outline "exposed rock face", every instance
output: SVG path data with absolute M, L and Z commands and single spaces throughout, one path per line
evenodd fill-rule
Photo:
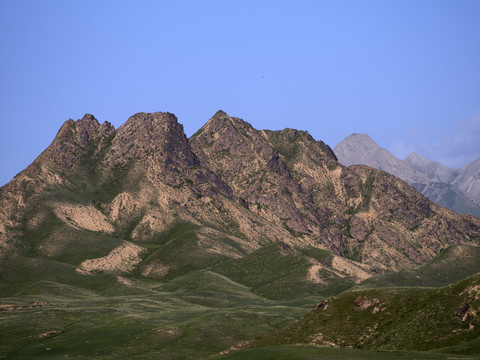
M 469 214 L 480 217 L 480 184 L 478 180 L 480 172 L 480 159 L 469 164 L 459 169 L 452 169 L 438 162 L 431 161 L 416 153 L 412 153 L 403 161 L 396 158 L 387 150 L 382 148 L 367 135 L 361 134 L 352 134 L 335 146 L 334 150 L 340 162 L 346 166 L 361 164 L 367 165 L 390 173 L 402 179 L 414 187 L 427 197 L 438 204 L 462 213 Z
M 232 187 L 234 195 L 245 201 L 249 209 L 266 218 L 290 229 L 294 232 L 318 232 L 319 218 L 310 194 L 302 189 L 301 185 L 294 181 L 284 159 L 270 142 L 267 133 L 255 130 L 247 123 L 240 119 L 231 117 L 220 111 L 191 139 L 192 147 L 202 160 L 227 183 Z
M 146 249 L 128 242 L 124 242 L 117 248 L 116 248 L 105 257 L 90 259 L 83 262 L 80 265 L 76 270 L 81 273 L 104 272 L 131 272 L 141 260 L 141 255 L 146 253 Z
M 313 310 L 315 310 L 320 309 L 325 307 L 327 303 L 327 301 L 325 300 L 323 300 L 319 302 L 315 304 L 314 303 Z
M 141 159 L 152 158 L 157 162 L 167 165 L 173 164 L 184 167 L 191 167 L 200 164 L 198 159 L 189 146 L 188 141 L 183 131 L 183 126 L 177 122 L 177 118 L 172 113 L 137 113 L 128 119 L 128 121 L 119 128 L 117 134 L 113 140 L 106 159 L 113 164 L 126 162 L 129 159 Z
M 122 266 L 105 266 L 106 259 L 124 260 L 114 250 L 126 241 L 156 241 L 175 224 L 182 222 L 198 226 L 192 235 L 198 257 L 211 259 L 239 257 L 269 243 L 279 243 L 284 256 L 294 255 L 297 248 L 311 246 L 331 251 L 336 255 L 329 266 L 333 272 L 358 281 L 376 273 L 413 267 L 424 263 L 451 244 L 477 244 L 480 236 L 480 220 L 460 215 L 435 205 L 410 186 L 388 173 L 361 165 L 346 168 L 338 163 L 335 155 L 327 145 L 312 138 L 307 132 L 290 129 L 279 131 L 257 130 L 244 121 L 219 110 L 192 138 L 187 139 L 175 116 L 169 113 L 140 113 L 133 116 L 116 131 L 108 122 L 101 125 L 91 114 L 78 121 L 69 120 L 62 127 L 51 145 L 24 171 L 0 190 L 0 254 L 35 254 L 55 258 L 59 252 L 53 248 L 67 248 L 74 237 L 91 245 L 97 237 L 108 236 L 112 244 L 101 253 L 72 263 L 76 267 L 81 264 L 102 264 L 97 268 L 115 272 Z M 144 256 L 148 259 L 148 249 L 136 258 L 126 272 L 138 265 L 145 276 L 163 276 L 176 267 L 170 259 L 156 259 L 140 264 Z
M 79 153 L 78 147 L 85 149 L 91 145 L 96 147 L 97 153 L 106 147 L 110 136 L 115 134 L 115 129 L 109 122 L 104 122 L 101 126 L 93 115 L 86 114 L 83 118 L 75 122 L 71 119 L 67 121 L 63 124 L 53 142 L 45 152 L 40 156 L 39 160 L 47 160 L 44 158 L 49 158 L 57 164 L 68 168 L 73 165 Z
M 358 166 L 345 169 L 339 165 L 333 152 L 323 143 L 315 140 L 305 132 L 289 129 L 281 131 L 258 131 L 240 119 L 230 117 L 223 112 L 218 112 L 191 140 L 191 145 L 203 163 L 207 164 L 231 186 L 235 196 L 245 199 L 250 210 L 282 227 L 289 229 L 296 236 L 337 253 L 371 265 L 381 263 L 394 266 L 423 263 L 442 246 L 433 235 L 436 231 L 425 224 L 435 217 L 439 209 L 410 187 L 392 176 L 366 167 Z M 446 225 L 447 235 L 441 238 L 447 238 L 453 235 Z M 360 243 L 353 239 L 365 241 Z

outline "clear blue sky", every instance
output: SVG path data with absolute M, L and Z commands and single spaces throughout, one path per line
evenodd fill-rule
M 366 133 L 402 159 L 412 150 L 456 168 L 480 156 L 480 0 L 324 1 L 181 1 L 104 1 L 0 0 L 0 185 L 4 184 L 33 161 L 51 142 L 63 122 L 70 118 L 77 119 L 88 113 L 94 114 L 100 122 L 109 121 L 117 128 L 136 112 L 170 111 L 176 114 L 189 137 L 219 109 L 250 122 L 255 128 L 280 129 L 287 127 L 307 130 L 316 138 L 333 146 L 352 132 Z

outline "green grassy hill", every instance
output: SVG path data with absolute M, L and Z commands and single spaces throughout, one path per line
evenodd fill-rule
M 322 307 L 307 314 L 301 321 L 294 323 L 282 330 L 253 342 L 253 346 L 266 346 L 292 344 L 314 344 L 363 349 L 406 350 L 427 351 L 441 348 L 446 352 L 451 351 L 480 356 L 480 348 L 478 344 L 480 333 L 480 321 L 476 313 L 480 308 L 480 275 L 477 274 L 450 286 L 439 288 L 418 288 L 412 287 L 353 290 L 347 291 L 335 297 L 328 299 Z M 468 304 L 467 316 L 462 320 L 453 314 L 464 304 Z
M 477 356 L 462 355 L 464 356 L 445 354 L 422 352 L 390 351 L 378 351 L 350 349 L 340 349 L 323 346 L 303 345 L 286 345 L 284 346 L 272 346 L 260 348 L 256 348 L 233 352 L 223 355 L 216 356 L 209 358 L 216 360 L 242 360 L 244 359 L 255 360 L 349 360 L 353 359 L 360 360 L 394 360 L 398 359 L 405 360 L 470 360 L 477 359 Z
M 410 271 L 403 271 L 372 277 L 355 286 L 356 289 L 383 287 L 412 286 L 435 287 L 445 286 L 459 281 L 467 277 L 480 272 L 480 247 L 461 245 L 449 247 L 440 252 L 436 257 L 426 264 Z

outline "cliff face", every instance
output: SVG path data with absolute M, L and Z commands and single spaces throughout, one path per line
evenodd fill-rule
M 415 267 L 428 261 L 442 249 L 453 244 L 478 244 L 480 220 L 439 207 L 401 180 L 387 173 L 364 166 L 342 167 L 331 149 L 305 132 L 291 129 L 279 131 L 257 130 L 246 122 L 219 111 L 191 138 L 187 139 L 175 116 L 168 113 L 140 113 L 133 116 L 117 130 L 107 122 L 101 125 L 91 114 L 78 121 L 69 120 L 65 123 L 50 146 L 26 169 L 0 190 L 0 253 L 28 257 L 40 256 L 66 262 L 84 272 L 84 262 L 97 256 L 99 260 L 88 264 L 108 262 L 127 250 L 135 252 L 135 262 L 125 268 L 137 269 L 146 277 L 161 278 L 176 271 L 205 266 L 230 258 L 240 258 L 265 245 L 280 242 L 293 250 L 311 247 L 328 250 L 335 254 L 335 262 L 320 264 L 345 277 L 361 273 L 363 278 L 375 273 Z M 178 224 L 191 223 L 193 234 L 186 243 L 182 242 L 176 256 L 168 258 L 162 255 L 171 244 L 161 241 Z M 84 246 L 75 256 L 65 254 L 71 246 Z M 102 265 L 98 271 L 112 267 Z

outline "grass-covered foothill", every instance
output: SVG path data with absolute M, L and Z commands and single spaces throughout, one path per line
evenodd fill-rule
M 474 275 L 456 284 L 441 288 L 388 288 L 357 290 L 348 291 L 328 300 L 324 306 L 307 314 L 301 321 L 295 323 L 280 331 L 255 341 L 253 347 L 303 343 L 331 344 L 336 346 L 363 349 L 406 350 L 426 351 L 442 348 L 447 352 L 450 347 L 457 347 L 455 351 L 460 353 L 459 344 L 476 344 L 480 335 L 480 322 L 476 312 L 480 307 L 480 275 Z M 454 314 L 464 304 L 468 304 L 468 317 L 461 319 Z M 463 351 L 472 355 L 480 356 L 480 348 L 469 347 L 470 351 Z
M 301 317 L 306 309 L 264 299 L 250 292 L 243 286 L 234 284 L 227 279 L 218 284 L 211 280 L 222 276 L 204 272 L 198 274 L 198 289 L 193 289 L 186 279 L 180 278 L 170 289 L 164 288 L 161 283 L 150 281 L 144 284 L 140 279 L 129 278 L 133 285 L 125 286 L 112 279 L 110 284 L 97 289 L 69 286 L 54 282 L 39 282 L 12 296 L 0 298 L 0 304 L 4 305 L 0 310 L 0 357 L 6 356 L 10 359 L 42 359 L 77 358 L 82 357 L 92 359 L 162 359 L 203 358 L 222 351 L 242 341 L 267 334 L 283 327 Z
M 480 272 L 480 247 L 469 246 L 465 245 L 455 245 L 447 248 L 443 250 L 434 258 L 426 264 L 410 271 L 401 271 L 382 275 L 369 278 L 356 286 L 356 288 L 397 287 L 411 286 L 430 287 L 439 287 L 449 285 L 459 281 L 469 276 Z
M 332 256 L 329 252 L 314 248 L 294 249 L 284 244 L 270 244 L 238 259 L 208 258 L 203 264 L 195 259 L 203 253 L 197 248 L 199 227 L 188 223 L 178 223 L 158 237 L 142 244 L 150 251 L 132 274 L 80 274 L 75 269 L 73 258 L 71 249 L 53 258 L 21 256 L 4 263 L 0 292 L 0 356 L 12 359 L 62 359 L 67 358 L 113 359 L 261 359 L 447 359 L 452 356 L 459 359 L 472 359 L 480 356 L 480 325 L 477 314 L 480 308 L 480 275 L 474 275 L 445 288 L 405 287 L 404 276 L 385 275 L 352 288 L 353 282 L 327 273 L 321 275 L 324 283 L 315 283 L 305 279 L 313 260 L 328 265 Z M 478 249 L 469 247 L 454 247 L 443 252 L 431 262 L 408 275 L 411 281 L 436 283 L 439 274 L 450 274 L 450 280 L 475 270 Z M 158 279 L 143 277 L 141 269 L 155 261 L 167 264 L 175 270 L 168 276 Z M 453 313 L 465 302 L 472 308 L 469 321 L 461 322 Z M 242 343 L 248 348 L 222 355 L 220 353 Z M 327 300 L 324 306 L 312 311 L 312 305 L 323 299 Z M 359 297 L 365 298 L 363 309 L 357 309 L 355 303 Z
M 321 298 L 337 294 L 351 287 L 355 282 L 329 274 L 324 283 L 315 283 L 306 281 L 308 269 L 312 266 L 311 259 L 328 261 L 328 257 L 332 255 L 324 250 L 309 248 L 298 251 L 283 251 L 280 244 L 270 244 L 239 259 L 231 259 L 212 267 L 212 270 L 230 278 L 235 281 L 250 287 L 254 293 L 273 299 L 282 299 L 311 298 L 313 302 Z
M 251 360 L 349 360 L 353 359 L 360 360 L 453 360 L 472 360 L 478 358 L 473 356 L 453 356 L 449 354 L 445 354 L 422 352 L 384 351 L 380 351 L 334 348 L 326 346 L 290 345 L 274 346 L 250 349 L 232 352 L 227 354 L 210 357 L 211 360 L 242 360 L 246 359 Z

